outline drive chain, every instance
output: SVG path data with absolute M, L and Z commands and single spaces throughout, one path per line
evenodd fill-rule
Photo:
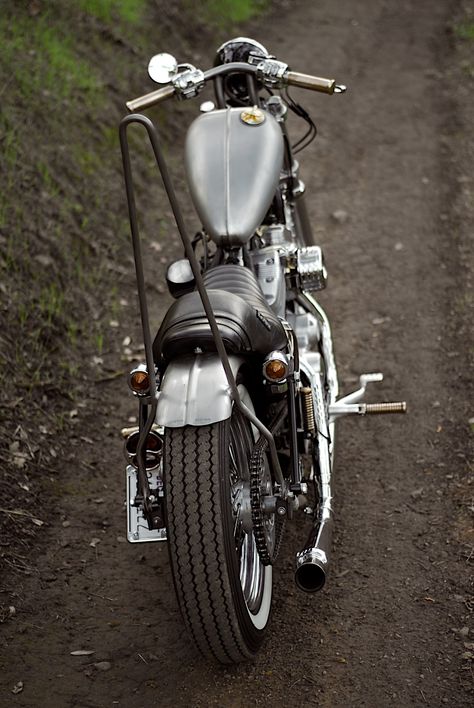
M 265 523 L 269 516 L 263 509 L 262 488 L 265 472 L 265 453 L 269 443 L 262 435 L 255 445 L 249 462 L 250 480 L 250 502 L 254 536 L 257 550 L 263 566 L 272 565 L 276 560 L 280 548 L 283 532 L 285 518 L 276 513 L 274 515 L 274 543 L 273 548 L 269 548 Z M 283 419 L 283 407 L 279 412 L 274 422 L 273 431 Z

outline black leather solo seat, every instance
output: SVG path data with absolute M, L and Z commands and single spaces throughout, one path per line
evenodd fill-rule
M 276 349 L 283 349 L 286 345 L 286 334 L 280 321 L 267 304 L 254 274 L 248 268 L 237 265 L 220 265 L 206 272 L 203 277 L 208 294 L 226 349 L 230 353 L 254 353 L 264 356 Z M 209 324 L 198 291 L 182 295 L 171 305 L 160 327 L 153 345 L 155 363 L 194 351 L 198 347 L 204 352 L 216 350 Z

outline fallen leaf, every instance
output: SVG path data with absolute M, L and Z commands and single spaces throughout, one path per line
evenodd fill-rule
M 94 663 L 94 668 L 100 671 L 107 671 L 111 669 L 112 667 L 111 663 L 106 661 L 102 661 L 100 662 Z
M 86 436 L 81 436 L 80 440 L 88 444 L 94 444 L 94 441 L 90 438 Z
M 20 681 L 16 683 L 12 690 L 13 695 L 14 694 L 17 694 L 23 691 L 24 685 L 22 681 Z
M 89 650 L 81 649 L 79 650 L 75 650 L 71 652 L 70 651 L 70 655 L 75 656 L 89 656 L 95 653 L 95 651 L 93 650 Z

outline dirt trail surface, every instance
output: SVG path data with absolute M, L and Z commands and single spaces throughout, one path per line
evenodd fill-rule
M 289 529 L 276 573 L 274 613 L 268 640 L 254 663 L 228 669 L 205 662 L 196 654 L 183 628 L 175 599 L 165 545 L 129 546 L 125 540 L 124 467 L 118 432 L 136 412 L 122 379 L 97 385 L 75 431 L 79 444 L 65 462 L 62 503 L 51 523 L 43 553 L 31 561 L 35 574 L 9 582 L 20 611 L 1 627 L 2 668 L 0 706 L 65 706 L 77 708 L 176 706 L 466 706 L 471 703 L 474 629 L 470 623 L 474 602 L 472 583 L 472 489 L 468 466 L 469 338 L 468 310 L 472 303 L 468 268 L 468 237 L 472 227 L 472 136 L 465 134 L 472 116 L 472 86 L 459 81 L 462 70 L 447 28 L 461 8 L 448 2 L 360 0 L 297 2 L 246 30 L 297 70 L 333 76 L 351 88 L 344 97 L 297 94 L 317 121 L 320 136 L 301 159 L 315 233 L 325 252 L 331 281 L 322 301 L 332 319 L 342 391 L 355 389 L 359 372 L 383 370 L 386 380 L 370 393 L 372 400 L 408 400 L 409 417 L 344 420 L 339 425 L 335 498 L 336 520 L 332 574 L 323 593 L 310 597 L 297 590 L 293 581 L 294 558 L 307 533 L 301 518 Z M 117 331 L 117 369 L 122 340 L 130 331 L 122 321 Z M 90 655 L 70 655 L 76 650 L 90 650 Z M 133 303 L 132 291 L 123 295 Z

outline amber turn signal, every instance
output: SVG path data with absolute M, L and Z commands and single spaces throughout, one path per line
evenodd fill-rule
M 273 352 L 265 359 L 263 367 L 263 374 L 267 380 L 275 383 L 279 383 L 285 380 L 288 374 L 288 363 L 285 355 L 280 352 L 277 351 Z
M 129 385 L 131 389 L 135 394 L 140 395 L 145 395 L 149 392 L 150 386 L 150 381 L 147 369 L 143 364 L 136 368 L 131 371 L 129 375 Z

